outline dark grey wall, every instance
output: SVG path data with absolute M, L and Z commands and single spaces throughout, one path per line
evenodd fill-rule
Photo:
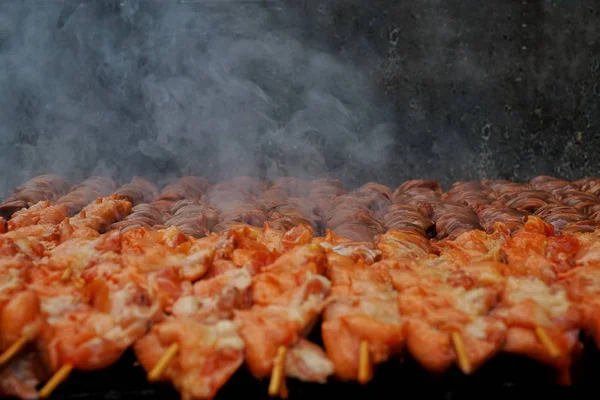
M 345 1 L 332 1 L 321 19 L 316 13 L 314 20 L 331 28 L 341 54 L 359 52 L 365 38 L 383 58 L 374 71 L 375 78 L 386 91 L 397 112 L 400 128 L 397 133 L 397 157 L 390 165 L 390 170 L 402 177 L 426 176 L 447 182 L 458 179 L 498 178 L 525 180 L 539 174 L 551 174 L 571 179 L 600 174 L 600 3 L 594 0 L 518 1 L 508 0 L 486 1 L 471 0 L 371 1 Z
M 180 174 L 201 174 L 217 179 L 245 173 L 271 178 L 288 174 L 310 177 L 331 174 L 353 185 L 372 179 L 391 185 L 410 178 L 434 178 L 446 184 L 459 179 L 503 178 L 525 180 L 541 173 L 574 179 L 599 173 L 600 113 L 600 12 L 597 1 L 428 0 L 412 1 L 372 0 L 258 0 L 253 2 L 214 0 L 186 0 L 178 3 L 159 0 L 103 0 L 67 1 L 8 0 L 0 4 L 0 167 L 5 173 L 0 184 L 0 197 L 15 185 L 40 172 L 68 173 L 75 181 L 93 173 L 127 179 L 135 173 L 159 180 Z

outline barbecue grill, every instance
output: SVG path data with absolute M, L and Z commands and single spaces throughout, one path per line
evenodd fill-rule
M 205 176 L 215 181 L 246 173 L 267 180 L 280 176 L 339 177 L 351 188 L 372 180 L 392 186 L 410 178 L 435 179 L 448 188 L 453 181 L 495 179 L 526 181 L 537 175 L 554 175 L 571 181 L 598 174 L 600 138 L 600 10 L 593 0 L 567 1 L 484 2 L 459 0 L 418 2 L 374 0 L 235 1 L 185 0 L 178 2 L 119 0 L 37 2 L 10 0 L 1 6 L 6 12 L 0 19 L 0 65 L 7 67 L 1 77 L 0 145 L 4 150 L 0 165 L 7 172 L 0 183 L 0 197 L 7 198 L 14 187 L 39 173 L 63 173 L 78 182 L 91 175 L 105 175 L 125 181 L 138 174 L 161 184 L 183 175 Z M 369 385 L 334 382 L 324 385 L 289 382 L 290 398 L 406 395 L 414 390 L 419 396 L 448 399 L 485 396 L 576 395 L 594 386 L 600 354 L 593 343 L 584 341 L 586 350 L 575 364 L 572 387 L 556 387 L 556 372 L 530 360 L 500 354 L 468 378 L 456 368 L 442 376 L 432 376 L 408 356 L 379 365 Z M 52 398 L 157 399 L 177 398 L 177 392 L 168 385 L 149 384 L 130 350 L 113 367 L 94 372 L 75 371 L 54 393 Z M 247 396 L 267 398 L 268 380 L 257 381 L 242 367 L 217 395 L 219 399 Z M 290 53 L 269 53 L 288 48 Z

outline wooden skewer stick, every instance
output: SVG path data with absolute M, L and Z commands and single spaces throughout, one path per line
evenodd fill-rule
M 180 348 L 179 343 L 174 343 L 170 345 L 170 346 L 153 368 L 148 372 L 147 377 L 148 381 L 153 382 L 160 380 L 163 374 L 173 359 L 178 353 Z
M 547 350 L 551 357 L 556 358 L 560 357 L 560 352 L 556 345 L 549 336 L 545 329 L 541 327 L 536 327 L 535 332 L 539 340 L 544 346 Z
M 455 351 L 457 355 L 458 363 L 459 367 L 464 374 L 468 375 L 472 373 L 472 366 L 465 349 L 465 346 L 460 333 L 455 331 L 451 333 L 451 337 Z
M 367 341 L 363 340 L 360 344 L 359 353 L 358 383 L 365 384 L 369 382 L 370 376 L 371 362 L 370 360 L 369 345 Z
M 282 390 L 282 383 L 285 378 L 284 375 L 284 369 L 287 350 L 286 346 L 280 346 L 278 349 L 277 355 L 275 359 L 268 391 L 269 396 L 274 397 L 280 394 Z
M 0 355 L 0 367 L 6 363 L 22 350 L 25 345 L 27 344 L 28 340 L 25 336 L 18 339 L 10 346 Z
M 57 387 L 65 380 L 66 380 L 73 369 L 73 364 L 67 363 L 62 366 L 46 383 L 40 391 L 38 396 L 43 399 L 48 398 Z

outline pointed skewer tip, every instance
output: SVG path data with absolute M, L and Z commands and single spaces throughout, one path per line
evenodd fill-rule
M 50 378 L 39 392 L 39 397 L 42 399 L 48 398 L 52 393 L 62 382 L 66 380 L 73 369 L 73 365 L 69 363 L 65 364 Z
M 180 347 L 178 343 L 172 343 L 170 346 L 157 363 L 148 373 L 147 376 L 148 381 L 152 382 L 159 381 L 167 368 L 179 351 Z
M 370 373 L 371 365 L 369 349 L 369 343 L 364 340 L 360 342 L 359 355 L 359 359 L 358 380 L 360 384 L 365 384 L 369 381 L 370 377 Z
M 537 337 L 541 343 L 547 350 L 551 357 L 556 358 L 560 357 L 560 352 L 557 346 L 552 340 L 544 328 L 540 327 L 536 327 L 535 332 Z
M 472 366 L 470 361 L 467 355 L 463 340 L 461 334 L 458 332 L 452 332 L 451 336 L 453 344 L 457 357 L 459 367 L 464 374 L 468 375 L 472 373 Z
M 19 338 L 0 355 L 0 366 L 4 365 L 14 357 L 18 353 L 23 349 L 28 342 L 28 339 L 24 336 Z
M 274 397 L 282 394 L 283 391 L 285 395 L 288 389 L 282 390 L 282 389 L 283 381 L 285 380 L 284 373 L 284 369 L 287 350 L 285 346 L 280 346 L 278 349 L 277 355 L 275 359 L 268 391 L 269 396 Z

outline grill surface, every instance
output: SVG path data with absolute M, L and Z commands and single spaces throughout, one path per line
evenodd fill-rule
M 559 395 L 577 398 L 581 394 L 596 387 L 600 356 L 591 344 L 575 368 L 574 385 L 570 387 L 562 387 L 551 384 L 553 373 L 539 364 L 523 358 L 501 355 L 494 358 L 471 377 L 464 377 L 457 369 L 439 378 L 421 369 L 411 360 L 387 362 L 375 370 L 375 379 L 364 387 L 354 383 L 331 382 L 326 385 L 308 384 L 290 380 L 288 384 L 291 399 L 340 398 L 409 398 L 454 400 L 472 398 L 531 398 L 532 393 L 543 399 Z M 89 373 L 75 371 L 70 379 L 53 394 L 52 399 L 72 400 L 81 399 L 175 400 L 180 398 L 178 393 L 168 385 L 148 385 L 142 368 L 134 366 L 135 359 L 132 353 L 128 351 L 121 361 L 106 370 Z M 248 398 L 255 399 L 268 399 L 267 391 L 268 381 L 258 382 L 242 367 L 219 392 L 217 400 Z

